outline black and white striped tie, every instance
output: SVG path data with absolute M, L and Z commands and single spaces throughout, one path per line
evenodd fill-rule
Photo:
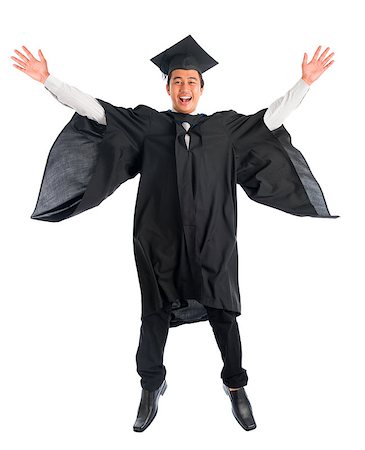
M 188 134 L 189 128 L 190 130 L 191 124 L 188 122 L 182 122 L 182 125 L 185 130 L 186 130 L 185 139 L 187 149 L 189 149 L 190 141 L 190 135 Z

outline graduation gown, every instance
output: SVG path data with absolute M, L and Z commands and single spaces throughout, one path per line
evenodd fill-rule
M 321 189 L 301 153 L 291 144 L 291 136 L 283 125 L 271 132 L 263 121 L 266 108 L 250 115 L 244 115 L 231 110 L 218 112 L 211 115 L 186 115 L 169 111 L 159 112 L 145 105 L 132 108 L 117 107 L 101 99 L 97 99 L 106 111 L 106 126 L 75 113 L 60 133 L 50 150 L 32 219 L 56 222 L 72 217 L 98 205 L 126 181 L 140 174 L 134 217 L 133 234 L 133 248 L 141 291 L 142 303 L 141 318 L 166 306 L 172 306 L 171 327 L 208 319 L 205 306 L 230 310 L 240 316 L 241 308 L 238 274 L 236 187 L 238 183 L 252 200 L 294 215 L 329 218 L 339 217 L 330 215 Z M 186 147 L 183 120 L 190 123 L 190 147 Z

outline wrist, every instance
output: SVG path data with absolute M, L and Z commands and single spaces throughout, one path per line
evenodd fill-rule
M 302 77 L 303 80 L 309 85 L 313 84 L 312 83 L 312 82 L 309 81 L 306 77 Z
M 41 77 L 40 81 L 43 85 L 50 74 L 48 71 L 47 73 L 41 76 Z

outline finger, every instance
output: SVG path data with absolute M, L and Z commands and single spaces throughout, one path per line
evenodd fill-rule
M 320 61 L 324 59 L 326 53 L 328 52 L 329 48 L 328 46 L 324 52 L 323 52 L 319 58 Z
M 31 59 L 35 59 L 34 57 L 28 49 L 24 46 L 22 46 L 22 47 L 26 53 L 29 58 Z
M 24 73 L 25 69 L 21 67 L 20 67 L 15 64 L 12 65 L 19 70 L 23 71 Z
M 18 54 L 17 55 L 21 57 L 24 62 L 29 62 L 29 61 L 22 53 L 15 49 L 14 51 Z
M 332 60 L 329 64 L 325 66 L 323 70 L 327 70 L 335 61 L 336 60 Z
M 15 57 L 11 56 L 11 60 L 12 59 L 20 64 L 20 65 L 25 67 L 26 63 L 22 61 Z
M 324 60 L 323 59 L 323 64 L 326 64 L 331 58 L 334 54 L 334 52 L 332 53 Z
M 312 61 L 317 58 L 318 55 L 320 51 L 321 47 L 322 46 L 318 46 L 318 47 L 312 59 Z

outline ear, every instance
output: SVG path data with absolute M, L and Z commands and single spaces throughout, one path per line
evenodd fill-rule
M 166 84 L 166 89 L 168 94 L 170 95 L 170 89 L 168 84 Z
M 202 95 L 204 91 L 204 87 L 201 87 L 200 90 L 201 95 Z

